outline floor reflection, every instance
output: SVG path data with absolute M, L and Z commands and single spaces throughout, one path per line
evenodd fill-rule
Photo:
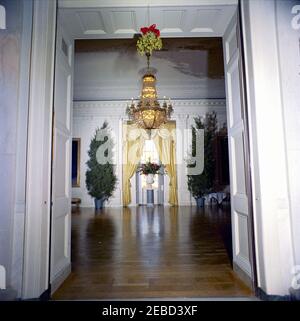
M 228 252 L 228 238 L 230 234 L 230 209 L 222 209 L 213 207 L 202 210 L 192 207 L 168 207 L 158 206 L 152 207 L 141 206 L 129 208 L 106 208 L 96 213 L 91 209 L 75 210 L 72 216 L 72 274 L 55 294 L 54 299 L 75 299 L 163 297 L 240 296 L 251 296 L 249 289 L 237 279 L 232 271 L 230 259 Z

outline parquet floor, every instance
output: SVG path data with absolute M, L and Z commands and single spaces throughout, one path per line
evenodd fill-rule
M 148 208 L 143 206 L 134 208 L 106 208 L 95 215 L 94 209 L 83 209 L 75 210 L 72 215 L 72 273 L 59 289 L 53 294 L 53 299 L 57 300 L 88 299 L 111 299 L 197 297 L 245 297 L 252 296 L 252 291 L 238 279 L 232 270 L 230 256 L 231 243 L 230 220 L 230 211 L 211 207 L 201 211 L 195 207 L 162 207 Z

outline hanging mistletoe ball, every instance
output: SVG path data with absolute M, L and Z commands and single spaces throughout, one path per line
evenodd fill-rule
M 156 28 L 156 24 L 154 24 L 149 27 L 142 27 L 140 30 L 142 34 L 137 41 L 137 45 L 136 43 L 138 53 L 142 55 L 151 55 L 154 50 L 161 50 L 162 48 L 162 41 L 160 37 L 160 31 Z

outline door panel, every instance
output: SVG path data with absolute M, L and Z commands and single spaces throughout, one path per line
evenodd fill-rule
M 240 53 L 237 25 L 237 17 L 234 16 L 223 38 L 224 54 L 225 79 L 226 83 L 227 107 L 228 129 L 230 172 L 231 204 L 232 227 L 233 241 L 233 257 L 234 267 L 238 267 L 241 270 L 251 279 L 253 279 L 252 258 L 250 248 L 251 242 L 249 242 L 250 234 L 249 226 L 250 222 L 249 212 L 249 190 L 246 172 L 248 167 L 246 161 L 247 161 L 245 147 L 246 146 L 245 137 L 243 94 L 241 86 L 242 76 Z
M 71 133 L 72 105 L 72 59 L 73 51 L 72 42 L 63 30 L 59 23 L 57 29 L 56 57 L 55 76 L 54 107 L 53 136 L 53 157 L 52 180 L 52 219 L 51 250 L 51 261 L 50 280 L 52 293 L 54 292 L 70 272 L 70 264 L 71 260 L 70 255 L 71 219 L 71 144 L 72 140 Z

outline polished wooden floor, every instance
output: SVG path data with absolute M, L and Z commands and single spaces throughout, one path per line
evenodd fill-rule
M 75 210 L 72 216 L 72 273 L 54 295 L 52 299 L 108 299 L 112 298 L 121 299 L 137 298 L 212 297 L 244 297 L 251 296 L 252 292 L 235 276 L 231 266 L 230 251 L 231 247 L 230 216 L 229 211 L 216 208 L 207 208 L 201 211 L 195 207 L 162 207 L 148 208 L 143 206 L 135 208 L 107 208 L 95 214 L 94 209 L 85 209 Z

